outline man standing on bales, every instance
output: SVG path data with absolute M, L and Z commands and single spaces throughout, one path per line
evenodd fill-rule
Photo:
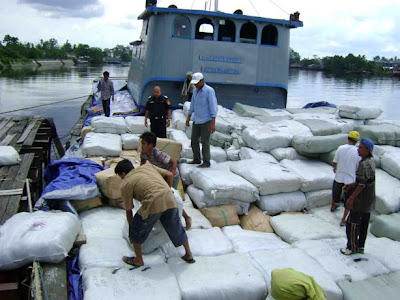
M 149 97 L 146 105 L 145 112 L 145 125 L 147 128 L 147 119 L 150 118 L 150 126 L 151 130 L 157 137 L 166 138 L 166 127 L 170 127 L 171 115 L 171 103 L 167 96 L 163 95 L 160 86 L 155 86 L 153 90 L 153 95 Z
M 360 136 L 358 131 L 350 131 L 348 137 L 348 144 L 340 146 L 337 150 L 333 160 L 333 170 L 335 174 L 335 177 L 332 188 L 332 199 L 331 210 L 332 212 L 338 208 L 341 199 L 342 191 L 344 185 L 354 183 L 356 178 L 356 172 L 360 158 L 357 149 L 356 144 L 359 140 Z M 345 226 L 346 219 L 348 212 L 346 208 L 340 224 L 341 226 Z M 346 191 L 343 191 L 345 200 L 348 196 Z
M 174 187 L 176 190 L 180 179 L 179 173 L 177 167 L 177 161 L 168 155 L 167 153 L 156 148 L 157 138 L 155 134 L 151 132 L 145 132 L 140 136 L 141 140 L 141 165 L 145 164 L 147 161 L 156 166 L 171 172 L 174 176 L 172 184 L 173 189 Z M 191 219 L 183 209 L 183 216 L 185 219 L 186 226 L 186 230 L 190 229 L 191 225 Z
M 191 115 L 194 114 L 193 119 L 193 125 L 191 139 L 191 145 L 193 152 L 193 159 L 189 164 L 200 164 L 199 167 L 206 168 L 210 167 L 210 136 L 215 130 L 215 121 L 217 114 L 218 107 L 217 106 L 217 101 L 214 89 L 206 84 L 205 84 L 202 72 L 193 74 L 191 83 L 196 87 L 193 94 L 189 111 L 186 121 L 186 126 L 189 126 Z M 202 148 L 203 164 L 201 162 L 199 141 L 201 137 Z
M 347 247 L 340 250 L 342 254 L 347 255 L 358 253 L 364 254 L 365 239 L 366 240 L 370 216 L 370 213 L 375 203 L 375 164 L 372 157 L 374 144 L 370 139 L 363 138 L 360 142 L 358 149 L 358 152 L 361 158 L 356 174 L 356 179 L 354 183 L 345 185 L 344 189 L 349 191 L 351 188 L 352 192 L 346 203 L 346 208 L 350 210 L 350 214 L 346 222 Z
M 156 223 L 159 219 L 175 247 L 183 246 L 185 250 L 185 255 L 181 258 L 188 263 L 194 263 L 195 261 L 189 246 L 188 238 L 180 220 L 177 204 L 170 188 L 172 184 L 173 177 L 172 173 L 148 163 L 141 166 L 136 169 L 129 160 L 122 160 L 117 165 L 114 172 L 123 180 L 121 189 L 122 197 L 125 206 L 127 219 L 129 226 L 129 237 L 135 251 L 137 257 L 122 257 L 124 262 L 136 268 L 144 265 L 142 254 L 142 246 Z M 139 201 L 142 205 L 134 217 L 132 212 L 133 206 L 133 198 Z
M 114 90 L 113 83 L 109 78 L 109 73 L 110 72 L 107 71 L 103 72 L 103 77 L 98 84 L 97 88 L 97 92 L 100 91 L 101 93 L 101 97 L 104 114 L 107 117 L 111 116 L 110 115 L 110 99 L 111 97 L 113 102 L 114 100 Z

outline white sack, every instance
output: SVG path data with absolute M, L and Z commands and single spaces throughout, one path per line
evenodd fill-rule
M 377 118 L 382 114 L 382 110 L 378 107 L 374 106 L 375 107 L 362 106 L 340 105 L 337 107 L 337 111 L 340 116 L 344 118 L 357 119 L 362 120 L 369 119 L 373 119 Z
M 388 238 L 383 237 L 381 238 L 367 238 L 365 248 L 365 253 L 381 262 L 382 264 L 392 272 L 400 271 L 400 243 L 392 240 Z
M 96 116 L 91 119 L 91 125 L 93 129 L 92 130 L 97 133 L 105 133 L 118 134 L 122 134 L 127 132 L 127 125 L 125 119 L 122 117 L 110 117 L 100 116 Z
M 341 145 L 347 144 L 348 138 L 348 134 L 334 134 L 336 135 L 316 136 L 306 137 L 297 135 L 292 138 L 291 146 L 295 149 L 300 153 L 304 155 L 309 154 L 316 154 L 327 153 L 337 149 Z
M 261 126 L 259 127 L 250 127 L 245 129 L 242 133 L 242 137 L 245 143 L 252 148 L 259 151 L 265 151 L 267 152 L 275 148 L 289 147 L 292 137 L 287 133 L 283 133 L 276 129 L 272 127 Z
M 179 163 L 178 167 L 179 169 L 179 173 L 182 180 L 185 185 L 189 185 L 193 183 L 192 181 L 191 174 L 193 170 L 197 170 L 195 169 L 200 165 L 196 164 L 180 163 Z M 211 167 L 215 167 L 217 165 L 215 161 L 211 161 Z
M 179 286 L 175 277 L 168 266 L 165 264 L 155 265 L 141 273 L 142 268 L 135 270 L 130 270 L 129 266 L 119 270 L 113 275 L 113 268 L 89 268 L 83 274 L 82 279 L 84 298 L 86 300 L 108 300 L 112 299 L 125 300 L 137 299 L 146 300 L 165 299 L 180 300 L 181 296 Z
M 196 263 L 189 266 L 180 258 L 171 258 L 168 262 L 170 268 L 177 278 L 183 300 L 202 300 L 206 299 L 233 300 L 241 300 L 245 299 L 260 300 L 264 300 L 267 295 L 267 288 L 263 276 L 252 264 L 250 260 L 245 254 L 239 253 L 234 253 L 215 257 L 195 257 Z
M 275 234 L 273 233 L 258 232 L 249 230 L 245 230 L 240 227 L 240 225 L 234 225 L 232 226 L 226 226 L 222 228 L 222 231 L 225 235 L 231 242 L 233 246 L 233 250 L 236 252 L 248 252 L 258 250 L 270 250 L 290 248 L 292 247 Z
M 270 114 L 261 108 L 244 104 L 243 104 L 236 102 L 233 107 L 232 110 L 237 114 L 240 116 L 245 117 L 253 117 L 257 115 L 268 115 Z
M 376 199 L 375 209 L 381 214 L 388 214 L 400 211 L 400 182 L 398 179 L 379 169 L 376 169 L 375 175 L 376 175 L 375 189 Z
M 391 239 L 395 241 L 400 241 L 400 213 L 395 213 L 387 215 L 379 215 L 374 217 L 372 222 L 370 228 L 371 233 L 377 237 L 386 237 Z
M 218 163 L 219 162 L 223 162 L 227 160 L 227 155 L 224 149 L 220 148 L 221 147 L 210 146 L 210 158 Z
M 328 205 L 332 202 L 332 190 L 330 189 L 323 189 L 323 190 L 307 192 L 305 194 L 307 202 L 306 204 L 307 210 L 317 207 L 320 207 Z
M 183 105 L 183 109 L 182 109 L 185 116 L 187 117 L 189 113 L 190 105 L 191 107 L 191 102 L 189 101 L 185 101 L 185 103 Z
M 382 124 L 380 125 L 369 125 L 357 126 L 353 129 L 359 132 L 361 137 L 371 139 L 375 145 L 388 145 L 400 147 L 400 127 L 395 125 L 387 124 Z
M 190 245 L 191 250 L 194 257 L 207 256 L 217 256 L 227 254 L 233 252 L 233 248 L 231 242 L 222 232 L 220 227 L 214 227 L 209 229 L 195 229 L 187 231 L 188 240 Z M 161 248 L 164 253 L 166 258 L 176 257 L 178 258 L 182 257 L 185 253 L 184 247 L 182 246 L 176 248 L 170 241 Z
M 212 226 L 209 220 L 197 209 L 193 207 L 188 207 L 184 202 L 184 209 L 186 213 L 190 216 L 192 220 L 190 221 L 192 222 L 191 227 L 189 231 L 193 229 L 207 229 L 212 228 Z M 184 226 L 185 228 L 186 224 L 184 219 L 183 217 L 181 219 Z
M 229 148 L 224 151 L 226 151 L 227 159 L 230 161 L 236 161 L 240 160 L 240 150 L 235 148 L 234 146 L 230 146 Z
M 297 152 L 294 148 L 290 147 L 285 147 L 287 148 L 276 148 L 271 150 L 270 152 L 271 156 L 272 154 L 276 160 L 280 161 L 284 159 L 295 160 L 302 159 L 300 160 L 305 160 L 310 159 L 306 157 Z
M 310 214 L 319 218 L 336 226 L 340 224 L 342 217 L 344 213 L 344 207 L 342 206 L 339 207 L 333 212 L 330 211 L 331 206 L 329 203 L 329 205 L 321 207 L 317 207 L 312 209 L 308 211 L 309 213 Z
M 0 166 L 7 166 L 11 165 L 18 164 L 21 160 L 17 151 L 11 146 L 0 146 Z
M 285 167 L 278 163 L 272 163 L 263 159 L 250 159 L 246 160 L 242 160 L 237 162 L 231 166 L 231 171 L 236 174 L 239 175 L 257 187 L 261 196 L 275 194 L 279 193 L 296 191 L 300 189 L 302 182 L 301 177 L 295 172 Z
M 257 158 L 259 159 L 263 159 L 273 163 L 278 163 L 278 162 L 271 154 L 263 152 L 258 152 L 250 148 L 246 147 L 241 147 L 243 148 L 240 148 L 239 156 L 241 160 Z
M 222 169 L 216 168 L 206 168 L 202 169 L 198 168 L 192 171 L 191 175 L 193 183 L 197 188 L 202 189 L 207 196 L 212 199 L 233 199 L 251 203 L 259 199 L 258 189 L 253 185 L 242 177 L 231 172 L 228 172 Z
M 335 226 L 312 215 L 306 214 L 283 214 L 271 218 L 270 223 L 276 234 L 280 236 L 285 242 L 291 243 L 302 240 L 318 240 L 326 238 L 336 238 L 345 236 L 345 232 L 338 226 Z
M 320 264 L 332 277 L 335 282 L 346 279 L 346 277 L 351 278 L 352 281 L 357 281 L 366 279 L 370 277 L 376 276 L 381 274 L 385 274 L 390 272 L 382 263 L 368 254 L 357 254 L 349 256 L 346 256 L 340 253 L 340 249 L 346 247 L 347 239 L 345 238 L 337 238 L 335 239 L 306 240 L 295 243 L 294 246 L 301 249 L 313 258 L 320 263 Z M 367 260 L 355 261 L 353 260 L 360 257 L 367 258 Z
M 122 148 L 125 150 L 135 150 L 139 148 L 139 144 L 140 144 L 139 140 L 140 140 L 139 136 L 134 134 L 123 134 L 121 135 L 122 143 Z
M 313 259 L 303 251 L 299 249 L 287 248 L 289 249 L 267 250 L 250 251 L 250 256 L 259 266 L 267 282 L 268 289 L 271 290 L 271 273 L 273 269 L 291 268 L 313 277 L 323 290 L 328 299 L 329 300 L 343 300 L 342 292 L 332 279 L 328 272 L 323 269 L 320 264 Z
M 229 147 L 232 143 L 233 141 L 233 137 L 229 134 L 222 133 L 217 131 L 216 131 L 210 135 L 210 143 L 211 145 L 223 148 Z
M 400 153 L 386 153 L 384 154 L 383 154 L 380 161 L 381 163 L 381 168 L 388 173 L 398 179 L 400 179 Z
M 177 109 L 172 111 L 172 127 L 179 130 L 184 131 L 186 126 L 185 127 L 186 117 L 183 111 L 179 109 Z
M 230 134 L 233 129 L 233 126 L 230 124 L 229 117 L 222 117 L 218 115 L 217 115 L 215 125 L 216 123 L 216 131 L 227 134 Z M 220 110 L 218 107 L 218 113 L 219 115 Z
M 306 198 L 303 192 L 299 191 L 294 191 L 296 192 L 280 193 L 278 194 L 261 196 L 257 202 L 257 206 L 269 215 L 275 215 L 287 211 L 302 211 L 306 206 Z
M 100 133 L 88 132 L 85 137 L 82 148 L 83 152 L 87 156 L 120 156 L 122 149 L 122 145 L 121 136 L 116 134 L 104 133 Z
M 214 206 L 218 206 L 228 204 L 233 204 L 237 206 L 237 213 L 238 215 L 242 215 L 247 214 L 250 206 L 250 203 L 237 200 L 229 199 L 219 199 L 215 200 L 211 199 L 205 195 L 204 191 L 195 187 L 193 184 L 192 184 L 187 187 L 187 192 L 192 200 L 196 205 L 199 208 L 209 207 Z
M 127 118 L 126 116 L 127 129 L 129 133 L 136 134 L 141 134 L 145 132 L 150 131 L 150 126 L 149 122 L 147 128 L 144 124 L 144 121 L 145 117 L 143 116 L 128 116 Z
M 337 125 L 330 122 L 324 120 L 314 119 L 306 119 L 302 120 L 296 120 L 298 121 L 304 125 L 310 128 L 311 131 L 314 136 L 321 136 L 334 135 L 340 133 L 341 133 L 341 128 Z
M 331 166 L 323 162 L 315 160 L 288 160 L 286 159 L 279 162 L 288 169 L 297 173 L 303 180 L 301 191 L 306 192 L 317 190 L 328 189 L 332 187 L 333 180 L 335 175 Z
M 81 229 L 81 224 L 78 218 L 73 214 L 65 212 L 54 213 L 50 212 L 36 211 L 38 212 L 30 213 L 23 212 L 15 214 L 2 225 L 0 227 L 0 270 L 9 270 L 16 269 L 37 260 L 40 262 L 55 263 L 60 263 L 68 254 L 72 247 L 75 240 Z

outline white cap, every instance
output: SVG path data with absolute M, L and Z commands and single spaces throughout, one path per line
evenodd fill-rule
M 203 74 L 198 72 L 199 73 L 194 73 L 192 77 L 191 84 L 197 84 L 200 80 L 204 79 L 204 78 Z

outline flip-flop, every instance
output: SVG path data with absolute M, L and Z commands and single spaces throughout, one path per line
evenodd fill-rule
M 137 265 L 133 263 L 135 262 L 133 261 L 135 258 L 136 257 L 131 257 L 123 256 L 122 260 L 127 264 L 131 265 L 133 267 L 129 269 L 131 270 L 134 269 L 141 267 L 141 265 Z
M 195 263 L 195 259 L 193 258 L 189 259 L 184 256 L 182 256 L 181 259 L 190 264 Z

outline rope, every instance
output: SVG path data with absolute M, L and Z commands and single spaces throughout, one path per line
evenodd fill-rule
M 86 97 L 90 96 L 88 95 L 85 95 L 81 96 L 68 99 L 57 101 L 49 103 L 32 106 L 18 109 L 2 112 L 0 112 L 0 114 L 4 114 L 14 112 L 23 110 L 28 109 L 36 108 L 45 106 L 57 104 L 59 103 L 71 101 Z
M 260 15 L 257 10 L 253 4 L 254 3 L 250 0 L 249 1 L 253 8 L 256 12 L 259 17 Z
M 271 0 L 268 1 L 270 2 L 277 7 L 282 11 L 288 15 L 289 15 L 291 14 L 287 12 L 274 2 Z

